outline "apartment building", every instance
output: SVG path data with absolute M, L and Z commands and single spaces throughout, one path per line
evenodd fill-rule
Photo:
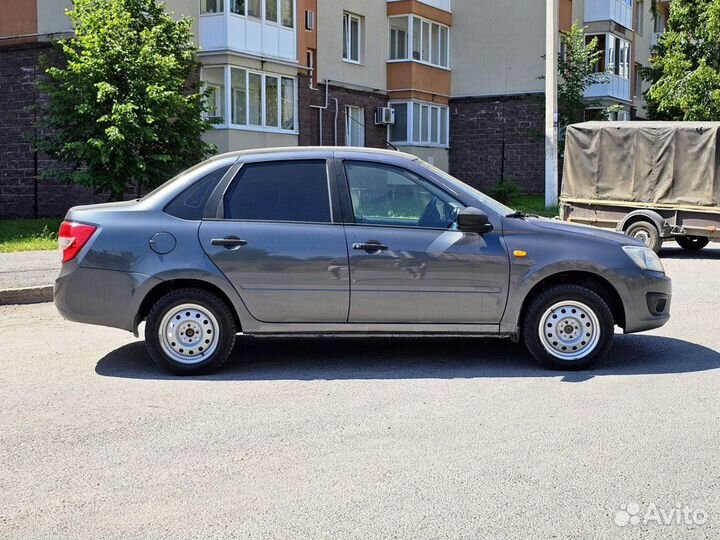
M 545 1 L 511 2 L 504 0 L 166 0 L 167 11 L 192 18 L 202 66 L 200 77 L 210 93 L 210 118 L 215 127 L 205 136 L 222 151 L 260 147 L 327 144 L 397 148 L 416 155 L 482 189 L 494 186 L 501 177 L 512 178 L 531 192 L 542 192 L 544 172 L 544 85 Z M 27 144 L 26 135 L 33 122 L 28 106 L 40 98 L 36 93 L 37 60 L 53 37 L 68 35 L 72 29 L 64 12 L 71 0 L 2 0 L 0 12 L 0 217 L 62 214 L 68 206 L 98 200 L 89 190 L 36 181 L 46 162 Z M 617 118 L 627 120 L 644 117 L 640 68 L 649 62 L 650 49 L 664 28 L 668 2 L 660 2 L 658 18 L 651 17 L 649 0 L 560 0 L 560 29 L 567 30 L 574 20 L 587 27 L 588 35 L 597 36 L 603 55 L 597 69 L 608 73 L 608 82 L 588 89 L 587 100 L 598 106 L 621 105 Z M 589 108 L 588 119 L 598 112 Z

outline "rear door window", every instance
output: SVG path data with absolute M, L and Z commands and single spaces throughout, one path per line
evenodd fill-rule
M 331 223 L 331 207 L 326 160 L 308 160 L 302 161 L 267 162 L 244 164 L 228 190 L 224 202 L 225 219 L 259 221 L 275 221 L 321 223 Z

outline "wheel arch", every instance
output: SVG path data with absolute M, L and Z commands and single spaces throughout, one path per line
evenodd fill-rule
M 153 305 L 162 297 L 168 293 L 178 289 L 189 288 L 201 289 L 214 294 L 224 302 L 230 311 L 235 321 L 238 332 L 240 332 L 242 328 L 241 322 L 236 309 L 232 302 L 221 288 L 207 281 L 191 278 L 180 278 L 163 281 L 158 284 L 149 291 L 143 299 L 136 314 L 133 326 L 133 332 L 137 337 L 139 324 L 144 321 L 149 313 Z
M 655 211 L 646 209 L 639 210 L 636 210 L 626 215 L 618 226 L 619 231 L 624 232 L 633 224 L 642 221 L 650 222 L 656 227 L 661 238 L 667 235 L 667 225 L 665 219 Z
M 623 329 L 626 323 L 624 305 L 621 296 L 612 284 L 600 275 L 586 271 L 564 271 L 547 276 L 533 286 L 524 298 L 518 319 L 518 325 L 522 323 L 529 305 L 535 297 L 551 287 L 559 285 L 576 285 L 585 287 L 593 291 L 607 301 L 615 323 Z

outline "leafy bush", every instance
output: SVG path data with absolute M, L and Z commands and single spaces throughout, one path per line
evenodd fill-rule
M 511 205 L 524 195 L 524 190 L 514 179 L 505 177 L 495 187 L 488 190 L 488 194 L 493 198 L 504 204 Z

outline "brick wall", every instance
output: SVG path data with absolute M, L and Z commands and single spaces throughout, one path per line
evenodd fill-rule
M 0 219 L 63 216 L 69 207 L 78 204 L 85 204 L 107 200 L 107 196 L 95 195 L 91 189 L 80 186 L 70 186 L 45 180 L 37 180 L 37 174 L 48 168 L 51 163 L 44 155 L 36 155 L 30 142 L 33 131 L 34 114 L 30 107 L 40 98 L 37 94 L 35 84 L 38 61 L 41 55 L 49 50 L 45 44 L 33 44 L 11 48 L 0 48 Z
M 345 145 L 345 106 L 356 106 L 365 108 L 365 147 L 386 148 L 387 130 L 385 126 L 375 126 L 374 121 L 375 108 L 387 106 L 388 97 L 384 94 L 344 88 L 330 84 L 328 108 L 322 112 L 323 118 L 323 145 L 335 145 L 335 114 L 336 108 L 334 98 L 338 98 L 337 145 Z M 299 145 L 304 146 L 311 146 L 320 144 L 319 111 L 310 105 L 322 106 L 325 102 L 325 84 L 319 84 L 317 90 L 310 89 L 308 76 L 299 76 Z
M 503 175 L 516 181 L 529 193 L 544 193 L 544 103 L 542 95 L 523 95 L 488 98 L 464 98 L 450 101 L 450 173 L 479 189 L 485 190 L 496 185 Z

